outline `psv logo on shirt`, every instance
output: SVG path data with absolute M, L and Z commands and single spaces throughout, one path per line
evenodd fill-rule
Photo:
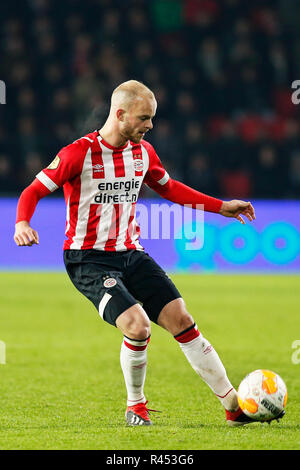
M 134 159 L 134 170 L 139 172 L 143 171 L 144 166 L 143 162 L 144 161 L 140 159 L 136 159 L 135 161 Z

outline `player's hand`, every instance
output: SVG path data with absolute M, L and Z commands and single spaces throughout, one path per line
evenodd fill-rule
M 34 244 L 39 244 L 39 237 L 37 232 L 33 229 L 32 229 L 27 221 L 19 221 L 15 226 L 15 230 L 14 239 L 15 243 L 19 246 L 31 246 Z
M 239 200 L 232 200 L 230 201 L 224 201 L 222 205 L 219 213 L 226 217 L 232 217 L 236 219 L 243 224 L 246 224 L 242 217 L 243 214 L 249 221 L 253 221 L 255 218 L 255 212 L 253 207 L 251 203 Z

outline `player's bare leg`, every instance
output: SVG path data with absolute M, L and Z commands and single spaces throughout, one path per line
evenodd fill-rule
M 178 342 L 187 359 L 193 368 L 212 390 L 227 411 L 232 412 L 238 409 L 237 393 L 228 378 L 224 367 L 217 353 L 209 342 L 202 335 L 199 331 L 193 319 L 186 309 L 183 299 L 179 298 L 168 303 L 162 310 L 158 318 L 158 324 L 170 332 Z
M 144 384 L 146 376 L 147 362 L 147 346 L 150 339 L 151 329 L 150 321 L 146 313 L 140 305 L 136 304 L 125 311 L 117 318 L 116 325 L 122 332 L 124 336 L 121 348 L 120 360 L 127 390 L 127 401 L 126 420 L 129 425 L 150 425 L 151 423 L 146 405 L 146 399 L 144 395 Z
M 129 338 L 133 338 L 137 340 L 142 340 L 149 337 L 151 333 L 151 326 L 150 321 L 146 313 L 140 304 L 137 303 L 125 311 L 117 318 L 116 322 L 116 326 L 121 330 L 123 334 Z

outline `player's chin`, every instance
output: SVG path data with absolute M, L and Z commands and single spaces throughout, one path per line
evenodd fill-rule
M 137 133 L 139 134 L 134 134 L 136 135 L 132 136 L 131 140 L 135 143 L 139 143 L 144 137 L 145 134 L 143 133 Z

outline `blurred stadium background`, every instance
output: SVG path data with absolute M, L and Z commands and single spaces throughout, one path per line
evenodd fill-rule
M 42 245 L 26 250 L 16 249 L 12 239 L 17 197 L 41 169 L 50 163 L 60 148 L 86 133 L 100 127 L 105 118 L 112 89 L 122 81 L 132 78 L 139 79 L 153 89 L 158 101 L 158 110 L 153 131 L 147 135 L 171 176 L 203 192 L 226 199 L 239 198 L 255 201 L 258 221 L 246 227 L 217 217 L 206 217 L 207 229 L 204 248 L 200 251 L 185 252 L 178 241 L 147 241 L 144 246 L 169 270 L 251 270 L 300 271 L 300 120 L 300 106 L 292 102 L 292 82 L 300 78 L 300 5 L 292 0 L 137 0 L 66 0 L 62 1 L 32 0 L 22 2 L 5 2 L 1 7 L 1 79 L 6 83 L 6 105 L 0 105 L 0 206 L 3 217 L 0 223 L 1 250 L 0 268 L 24 269 L 30 267 L 60 268 L 65 212 L 61 189 L 40 204 L 32 222 L 41 233 Z M 155 194 L 144 186 L 142 198 L 154 198 Z

